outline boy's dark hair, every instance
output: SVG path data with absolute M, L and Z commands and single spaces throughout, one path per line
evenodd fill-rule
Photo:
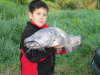
M 48 10 L 46 11 L 49 11 L 48 5 L 44 2 L 40 0 L 32 0 L 34 1 L 30 2 L 29 7 L 29 12 L 33 13 L 35 9 L 41 8 L 42 7 Z

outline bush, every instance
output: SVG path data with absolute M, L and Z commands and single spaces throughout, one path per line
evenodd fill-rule
M 79 5 L 77 0 L 60 0 L 56 2 L 61 6 L 62 9 L 69 9 L 67 8 L 71 9 L 75 9 L 79 7 L 78 5 Z
M 60 9 L 60 7 L 56 2 L 46 1 L 46 2 L 50 9 L 54 9 L 55 10 Z

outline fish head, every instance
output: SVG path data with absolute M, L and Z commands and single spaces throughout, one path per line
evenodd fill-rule
M 81 36 L 77 35 L 79 36 L 69 35 L 68 39 L 69 37 L 68 42 L 65 42 L 65 47 L 64 45 L 65 49 L 69 52 L 71 52 L 76 49 L 74 48 L 81 44 Z

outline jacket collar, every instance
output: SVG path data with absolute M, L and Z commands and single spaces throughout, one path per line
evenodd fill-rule
M 30 22 L 32 25 L 36 27 L 41 29 L 42 28 L 48 28 L 48 24 L 44 24 L 43 26 L 40 26 L 34 23 L 35 22 Z

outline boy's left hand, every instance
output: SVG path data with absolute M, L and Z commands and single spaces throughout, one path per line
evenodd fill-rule
M 55 48 L 63 48 L 65 46 L 59 45 L 55 46 L 53 47 Z

